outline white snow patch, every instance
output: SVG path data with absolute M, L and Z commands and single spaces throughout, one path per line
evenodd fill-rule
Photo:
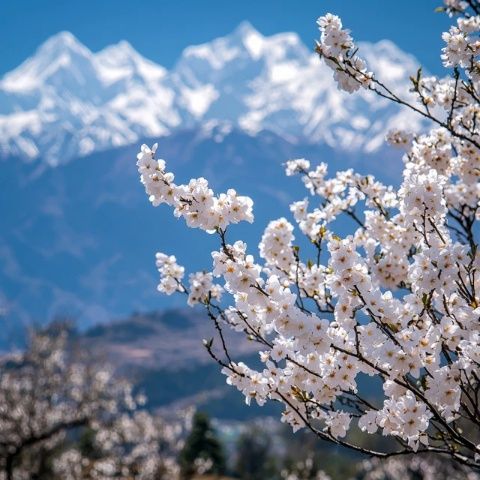
M 195 89 L 191 89 L 184 87 L 181 91 L 183 101 L 187 109 L 197 118 L 199 118 L 204 115 L 212 103 L 219 97 L 219 93 L 212 84 L 207 84 Z
M 273 65 L 270 70 L 270 78 L 273 83 L 282 83 L 290 81 L 294 79 L 298 73 L 298 66 L 293 62 L 285 62 L 275 65 Z
M 364 116 L 354 116 L 352 120 L 352 125 L 355 129 L 359 130 L 363 130 L 367 129 L 370 125 L 370 121 Z
M 254 60 L 258 59 L 262 54 L 264 50 L 265 42 L 264 37 L 258 32 L 253 30 L 246 34 L 243 40 L 245 46 Z

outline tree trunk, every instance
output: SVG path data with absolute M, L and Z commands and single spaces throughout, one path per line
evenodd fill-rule
M 6 480 L 13 480 L 13 467 L 14 455 L 8 455 L 6 459 Z

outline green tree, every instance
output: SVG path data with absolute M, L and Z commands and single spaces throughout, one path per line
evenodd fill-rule
M 237 476 L 244 480 L 267 480 L 276 478 L 277 470 L 272 452 L 272 448 L 270 435 L 264 431 L 257 425 L 253 425 L 243 433 L 240 436 L 237 442 L 237 456 L 235 470 Z
M 224 450 L 222 445 L 211 425 L 209 418 L 205 413 L 197 412 L 194 416 L 191 432 L 186 441 L 183 450 L 181 451 L 179 460 L 181 469 L 182 478 L 189 479 L 197 473 L 205 473 L 221 475 L 225 473 L 226 465 Z

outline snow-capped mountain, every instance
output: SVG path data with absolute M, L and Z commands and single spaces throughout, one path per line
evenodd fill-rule
M 171 71 L 142 57 L 131 45 L 123 41 L 94 54 L 67 31 L 57 34 L 40 46 L 33 56 L 0 80 L 0 157 L 18 157 L 28 160 L 41 159 L 53 166 L 98 151 L 134 144 L 143 138 L 165 136 L 184 129 L 216 124 L 227 125 L 255 135 L 264 130 L 270 131 L 292 142 L 324 143 L 334 148 L 349 150 L 375 151 L 381 146 L 386 131 L 393 126 L 415 126 L 416 120 L 412 115 L 376 98 L 369 92 L 350 95 L 337 91 L 331 72 L 300 40 L 295 33 L 282 33 L 268 37 L 264 36 L 247 23 L 242 23 L 230 35 L 202 45 L 187 47 Z M 399 92 L 408 92 L 408 77 L 418 68 L 417 61 L 387 40 L 375 44 L 361 43 L 360 48 L 371 69 L 384 78 Z

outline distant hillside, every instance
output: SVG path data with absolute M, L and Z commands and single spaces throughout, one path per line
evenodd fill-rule
M 214 336 L 214 331 L 211 322 L 201 309 L 196 310 L 171 310 L 161 313 L 137 314 L 111 324 L 94 327 L 79 338 L 80 344 L 91 350 L 93 355 L 103 358 L 112 363 L 118 371 L 132 380 L 139 391 L 144 392 L 148 398 L 148 407 L 152 409 L 168 409 L 194 405 L 199 409 L 207 411 L 214 417 L 222 419 L 236 420 L 272 414 L 276 410 L 275 405 L 260 409 L 256 406 L 246 407 L 242 394 L 225 383 L 225 376 L 220 373 L 220 367 L 210 358 L 202 344 L 202 339 Z M 225 332 L 230 347 L 229 351 L 234 358 L 248 360 L 249 363 L 258 364 L 258 346 L 226 327 Z
M 81 341 L 98 353 L 103 355 L 116 366 L 122 369 L 131 369 L 136 367 L 161 369 L 172 372 L 190 368 L 191 366 L 210 365 L 212 361 L 202 343 L 202 339 L 214 337 L 215 333 L 213 323 L 200 307 L 193 309 L 180 309 L 142 314 L 136 314 L 121 320 L 91 328 L 81 337 Z M 225 333 L 228 340 L 232 340 L 232 354 L 236 356 L 248 356 L 257 349 L 257 344 L 246 340 L 238 341 L 242 336 L 232 331 L 229 327 L 225 325 Z

